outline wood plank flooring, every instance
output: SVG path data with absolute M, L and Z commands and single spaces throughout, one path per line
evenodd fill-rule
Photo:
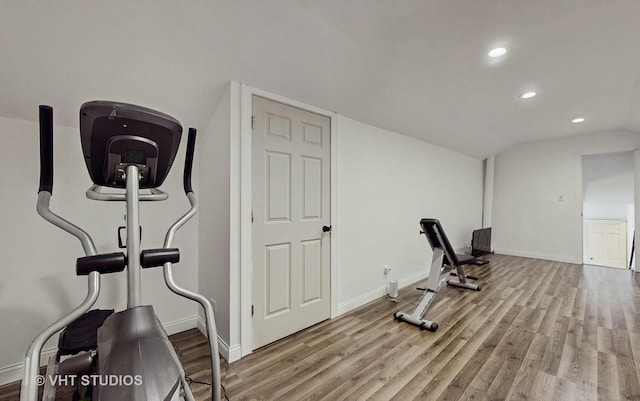
M 432 333 L 394 320 L 391 313 L 400 310 L 410 313 L 421 294 L 412 286 L 401 290 L 398 303 L 380 299 L 338 318 L 324 322 L 261 349 L 241 360 L 222 367 L 224 387 L 230 401 L 287 400 L 554 400 L 640 400 L 640 276 L 629 271 L 499 255 L 493 255 L 489 265 L 468 267 L 468 273 L 478 275 L 483 290 L 478 292 L 449 287 L 441 291 L 426 317 L 439 323 L 439 331 Z M 188 375 L 197 380 L 210 381 L 206 341 L 195 329 L 171 337 Z M 0 387 L 0 401 L 18 399 L 18 383 Z M 194 382 L 192 389 L 199 400 L 209 400 L 209 386 Z

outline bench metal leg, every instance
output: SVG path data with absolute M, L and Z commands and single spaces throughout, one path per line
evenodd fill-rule
M 423 316 L 426 312 L 431 304 L 448 273 L 449 269 L 442 270 L 444 254 L 443 249 L 435 248 L 426 289 L 419 302 L 410 315 L 404 312 L 398 312 L 394 313 L 395 320 L 404 321 L 417 326 L 424 330 L 435 332 L 438 327 L 437 323 L 424 319 Z

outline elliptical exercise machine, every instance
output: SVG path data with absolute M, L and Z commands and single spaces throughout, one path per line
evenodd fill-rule
M 117 401 L 194 400 L 183 369 L 164 329 L 155 314 L 152 305 L 141 305 L 141 269 L 163 266 L 165 284 L 174 293 L 197 302 L 204 308 L 209 348 L 211 352 L 211 400 L 220 401 L 220 365 L 213 305 L 206 297 L 179 287 L 172 276 L 172 264 L 179 262 L 179 249 L 171 247 L 176 231 L 197 213 L 197 199 L 190 184 L 195 145 L 196 129 L 189 129 L 183 186 L 191 208 L 168 229 L 162 248 L 141 250 L 139 202 L 167 200 L 168 194 L 159 189 L 169 172 L 179 147 L 182 131 L 180 123 L 168 115 L 142 107 L 123 103 L 95 101 L 83 104 L 80 110 L 80 128 L 82 148 L 87 168 L 94 184 L 85 193 L 92 200 L 126 202 L 126 252 L 99 254 L 90 235 L 79 227 L 53 213 L 49 207 L 53 184 L 53 108 L 40 105 L 40 158 L 41 164 L 37 211 L 44 219 L 79 239 L 86 256 L 77 259 L 76 274 L 88 276 L 88 294 L 80 305 L 48 327 L 33 340 L 26 354 L 24 376 L 21 387 L 20 401 L 37 401 L 38 386 L 44 384 L 42 400 L 55 400 L 55 377 L 59 375 L 82 375 L 93 374 L 99 377 L 121 377 L 125 375 L 134 380 L 100 385 L 100 379 L 93 389 L 92 400 Z M 44 383 L 37 382 L 41 352 L 46 341 L 60 330 L 76 326 L 95 311 L 88 312 L 100 294 L 100 275 L 121 272 L 127 269 L 127 309 L 116 313 L 100 313 L 97 333 L 90 333 L 87 338 L 74 338 L 58 349 L 67 348 L 67 354 L 77 354 L 61 361 L 60 354 L 51 357 Z M 102 192 L 102 187 L 125 189 L 118 192 Z M 72 336 L 64 331 L 60 338 L 61 344 Z

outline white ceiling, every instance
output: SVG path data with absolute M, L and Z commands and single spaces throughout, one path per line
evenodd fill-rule
M 36 120 L 38 104 L 51 104 L 56 110 L 56 123 L 75 126 L 80 103 L 100 98 L 136 103 L 171 114 L 188 126 L 205 126 L 229 80 L 235 80 L 373 125 L 440 145 L 480 159 L 518 143 L 586 133 L 623 129 L 640 133 L 640 0 L 216 0 L 157 1 L 153 0 L 65 1 L 1 0 L 0 5 L 0 116 Z M 491 63 L 486 53 L 499 44 L 510 50 L 500 61 Z M 533 87 L 539 96 L 522 101 L 518 94 Z M 587 119 L 580 125 L 569 121 L 579 114 Z

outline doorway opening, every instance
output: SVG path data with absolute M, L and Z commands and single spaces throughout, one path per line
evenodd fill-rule
M 634 155 L 632 151 L 589 155 L 582 155 L 583 187 L 583 203 L 582 207 L 583 227 L 583 263 L 593 265 L 626 269 L 635 264 L 630 260 L 632 255 L 635 223 L 634 184 Z

